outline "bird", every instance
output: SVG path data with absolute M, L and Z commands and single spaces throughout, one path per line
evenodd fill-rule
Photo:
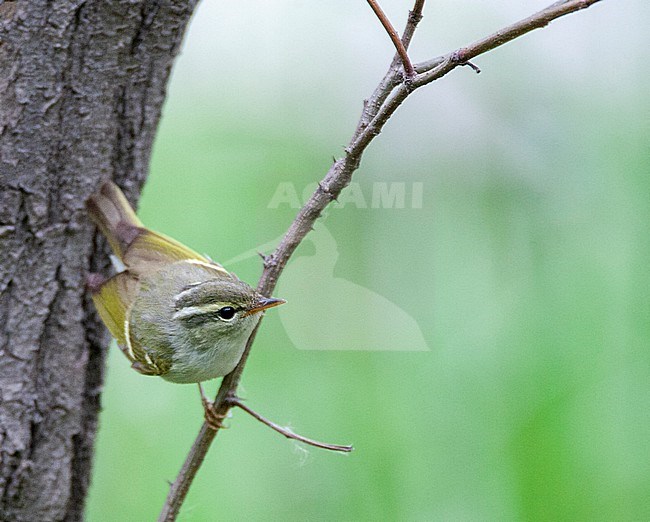
M 234 369 L 243 354 L 247 341 L 266 309 L 285 303 L 283 299 L 264 296 L 219 264 L 165 235 L 146 228 L 140 220 L 119 187 L 111 181 L 106 181 L 86 200 L 86 208 L 90 218 L 106 238 L 113 252 L 113 264 L 118 267 L 117 273 L 107 278 L 97 273 L 88 274 L 87 285 L 98 314 L 135 370 L 145 376 L 159 376 L 172 383 L 198 383 L 207 424 L 214 429 L 221 427 L 222 418 L 215 413 L 213 403 L 208 400 L 200 383 L 226 375 Z

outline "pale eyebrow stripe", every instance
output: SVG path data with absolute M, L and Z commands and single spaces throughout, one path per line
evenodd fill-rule
M 220 309 L 224 306 L 224 303 L 219 303 L 215 304 L 211 304 L 202 306 L 191 306 L 185 307 L 180 310 L 173 315 L 173 319 L 182 319 L 194 316 L 217 312 Z

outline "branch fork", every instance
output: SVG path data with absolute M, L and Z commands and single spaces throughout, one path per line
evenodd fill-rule
M 289 439 L 295 440 L 311 446 L 327 450 L 348 453 L 354 449 L 351 445 L 341 445 L 322 442 L 297 434 L 287 427 L 281 426 L 271 421 L 244 404 L 243 400 L 233 392 L 229 394 L 223 399 L 222 404 L 226 409 L 221 411 L 215 407 L 215 403 L 211 402 L 205 394 L 202 385 L 198 384 L 204 409 L 205 417 L 205 422 L 208 428 L 215 432 L 221 429 L 226 429 L 229 427 L 223 425 L 223 421 L 228 415 L 228 411 L 233 408 L 237 407 L 244 411 L 260 422 Z
M 295 433 L 287 427 L 283 427 L 267 419 L 243 403 L 241 399 L 235 396 L 228 398 L 228 403 L 234 407 L 238 407 L 260 422 L 286 437 L 286 438 L 302 442 L 311 446 L 327 450 L 348 453 L 353 450 L 353 446 L 349 445 L 342 445 L 320 442 L 300 435 Z
M 367 0 L 369 4 L 385 29 L 394 45 L 398 55 L 402 62 L 404 70 L 405 81 L 408 82 L 415 77 L 416 73 L 407 52 L 407 47 L 396 31 L 388 18 L 385 14 L 376 0 Z M 417 8 L 417 3 L 415 9 L 409 13 L 409 23 L 414 19 L 414 23 L 418 23 L 421 18 L 421 7 L 419 17 L 415 12 Z M 424 2 L 422 1 L 422 7 Z

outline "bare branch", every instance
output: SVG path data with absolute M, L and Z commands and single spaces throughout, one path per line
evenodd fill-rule
M 400 105 L 414 90 L 440 78 L 459 66 L 465 65 L 472 59 L 531 31 L 545 26 L 555 19 L 591 6 L 602 0 L 565 0 L 555 3 L 543 10 L 476 42 L 440 57 L 418 64 L 414 68 L 418 74 L 407 84 L 398 78 L 398 71 L 390 70 L 373 94 L 364 104 L 364 112 L 343 158 L 336 160 L 313 194 L 301 209 L 273 254 L 265 259 L 264 269 L 257 288 L 263 295 L 271 295 L 284 268 L 297 247 L 306 236 L 327 205 L 333 201 L 350 182 L 353 172 L 359 167 L 363 153 L 372 140 L 380 133 L 384 125 Z M 190 486 L 217 432 L 210 428 L 204 423 L 168 496 L 158 522 L 171 521 L 175 519 Z M 243 357 L 235 369 L 223 379 L 214 404 L 215 414 L 224 416 L 230 408 L 236 405 L 232 403 L 258 329 L 259 323 L 248 341 Z M 414 10 L 417 16 L 409 16 L 409 24 L 413 24 L 413 31 L 421 15 L 422 1 L 417 1 Z
M 297 434 L 287 428 L 279 426 L 256 412 L 247 406 L 238 398 L 229 399 L 231 404 L 240 408 L 259 421 L 274 430 L 283 435 L 287 438 L 299 441 L 312 446 L 328 450 L 347 453 L 352 451 L 353 447 L 350 445 L 340 445 L 320 442 Z
M 561 0 L 532 15 L 453 52 L 415 65 L 416 73 L 432 72 L 427 76 L 418 75 L 421 86 L 440 77 L 435 70 L 439 68 L 443 62 L 452 62 L 455 66 L 464 64 L 479 55 L 486 53 L 534 30 L 544 27 L 554 20 L 561 17 L 589 7 L 602 0 Z
M 401 60 L 403 65 L 406 77 L 411 78 L 416 74 L 407 52 L 406 48 L 396 31 L 376 0 L 367 0 L 369 4 L 385 29 L 394 45 Z

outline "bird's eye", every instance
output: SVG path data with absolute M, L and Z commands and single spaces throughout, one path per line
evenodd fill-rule
M 229 320 L 233 319 L 236 313 L 236 309 L 230 306 L 226 306 L 218 310 L 217 313 L 218 317 L 224 320 Z

